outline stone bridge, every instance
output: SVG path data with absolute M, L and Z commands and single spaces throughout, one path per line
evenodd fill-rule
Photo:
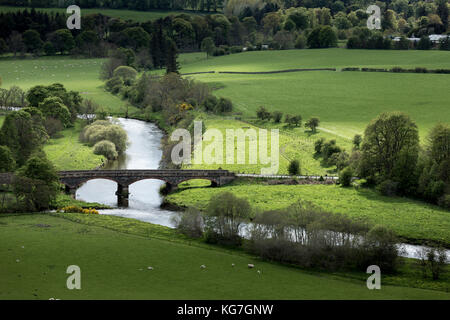
M 128 207 L 129 191 L 129 186 L 138 181 L 148 179 L 155 179 L 165 181 L 169 190 L 175 189 L 179 183 L 189 180 L 196 179 L 203 179 L 210 180 L 213 187 L 223 185 L 234 180 L 236 176 L 232 173 L 226 170 L 163 170 L 94 170 L 72 171 L 59 171 L 60 182 L 65 185 L 65 192 L 75 197 L 76 191 L 82 184 L 90 180 L 97 179 L 106 179 L 111 180 L 117 183 L 117 190 L 116 194 L 118 198 L 118 206 Z M 0 173 L 0 185 L 5 184 L 11 184 L 14 178 L 13 173 Z
M 188 180 L 197 179 L 203 179 L 210 180 L 213 187 L 223 185 L 232 181 L 235 179 L 235 175 L 229 171 L 223 170 L 167 170 L 164 169 L 160 170 L 96 170 L 74 171 L 63 171 L 59 172 L 60 181 L 65 187 L 67 193 L 75 196 L 76 190 L 84 183 L 93 179 L 107 179 L 116 182 L 118 186 L 116 194 L 118 198 L 118 206 L 128 206 L 129 190 L 130 185 L 138 181 L 148 179 L 154 179 L 161 180 L 165 182 L 169 190 L 173 190 L 180 183 Z

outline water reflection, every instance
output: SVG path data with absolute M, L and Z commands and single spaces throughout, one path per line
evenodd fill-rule
M 123 119 L 121 118 L 116 121 L 124 128 L 128 135 L 129 144 L 125 154 L 116 161 L 107 165 L 104 169 L 158 169 L 162 155 L 161 145 L 160 144 L 163 134 L 154 124 L 132 119 Z M 101 210 L 99 213 L 126 217 L 168 226 L 172 226 L 171 219 L 174 213 L 160 208 L 163 199 L 159 194 L 159 188 L 164 182 L 157 180 L 143 180 L 130 185 L 129 207 L 109 210 Z M 115 182 L 103 179 L 96 179 L 87 182 L 77 190 L 77 199 L 92 202 L 97 202 L 108 205 L 113 207 L 117 207 L 117 198 L 115 194 L 117 190 L 117 185 Z

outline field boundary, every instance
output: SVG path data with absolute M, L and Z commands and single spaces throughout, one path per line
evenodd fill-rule
M 310 69 L 291 69 L 281 70 L 269 71 L 253 72 L 249 72 L 229 71 L 219 71 L 216 73 L 225 74 L 268 74 L 285 73 L 294 72 L 313 71 L 337 71 L 337 69 L 335 68 L 312 68 Z

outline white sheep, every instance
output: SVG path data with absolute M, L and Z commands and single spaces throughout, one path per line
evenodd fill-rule
M 248 264 L 248 268 L 254 268 L 255 267 L 254 264 Z
M 205 265 L 201 265 L 200 267 L 201 269 L 205 269 L 207 267 Z

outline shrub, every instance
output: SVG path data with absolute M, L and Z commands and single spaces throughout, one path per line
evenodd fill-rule
M 428 36 L 425 35 L 421 37 L 417 45 L 417 49 L 422 50 L 427 50 L 431 49 L 432 45 L 432 43 Z
M 382 195 L 389 196 L 394 196 L 397 194 L 398 188 L 398 183 L 388 179 L 380 183 L 376 188 Z
M 102 155 L 106 157 L 109 160 L 115 160 L 118 156 L 115 145 L 111 142 L 106 140 L 104 140 L 97 142 L 94 146 L 94 154 L 98 155 Z
M 450 194 L 446 194 L 439 198 L 438 203 L 439 206 L 444 208 L 446 209 L 450 209 Z
M 113 73 L 113 76 L 121 79 L 128 85 L 130 85 L 132 81 L 136 80 L 137 72 L 134 68 L 127 66 L 120 66 L 116 68 Z
M 417 261 L 422 270 L 423 277 L 426 278 L 430 272 L 433 280 L 438 280 L 441 276 L 446 270 L 447 259 L 446 250 L 443 248 L 423 248 L 418 252 L 419 258 Z
M 50 117 L 48 117 L 45 121 L 45 127 L 47 134 L 51 137 L 55 137 L 57 133 L 63 130 L 63 126 L 60 120 Z
M 271 114 L 264 106 L 260 106 L 256 113 L 257 114 L 257 118 L 261 120 L 270 120 L 271 116 Z
M 57 210 L 57 212 L 70 213 L 75 213 L 92 214 L 99 214 L 99 213 L 96 209 L 90 208 L 87 209 L 79 207 L 80 206 L 66 206 L 68 207 L 64 207 Z
M 215 108 L 215 111 L 219 113 L 222 113 L 231 112 L 233 108 L 233 105 L 230 99 L 224 98 L 221 97 L 218 102 Z
M 298 160 L 291 160 L 288 169 L 289 174 L 292 175 L 299 175 L 300 173 L 300 165 Z
M 339 177 L 339 181 L 342 186 L 344 187 L 348 187 L 351 185 L 353 174 L 353 170 L 349 167 L 346 168 L 340 171 Z
M 10 149 L 6 146 L 1 146 L 0 144 L 0 172 L 13 172 L 16 164 L 12 153 Z
M 272 117 L 275 123 L 280 123 L 282 119 L 283 115 L 283 113 L 278 111 L 274 111 L 272 114 Z
M 203 219 L 202 215 L 198 209 L 194 208 L 188 208 L 186 211 L 179 213 L 174 222 L 178 231 L 183 234 L 190 237 L 194 238 L 198 238 L 202 237 L 203 233 Z
M 302 49 L 306 48 L 306 39 L 304 35 L 299 35 L 295 41 L 295 49 Z
M 216 108 L 218 101 L 216 97 L 212 95 L 209 95 L 205 100 L 203 103 L 203 108 L 208 112 L 214 112 Z
M 397 244 L 398 240 L 393 232 L 381 226 L 377 225 L 370 230 L 364 240 L 363 244 L 359 249 L 358 255 L 356 261 L 360 269 L 363 269 L 370 265 L 378 265 L 383 272 L 387 273 L 391 273 L 395 271 L 398 265 L 398 251 Z
M 116 94 L 120 91 L 124 84 L 124 81 L 119 77 L 114 77 L 105 82 L 105 86 L 107 90 L 114 94 Z
M 229 192 L 223 192 L 212 197 L 208 205 L 205 220 L 206 241 L 209 243 L 215 243 L 234 246 L 240 245 L 242 241 L 240 234 L 240 229 L 243 222 L 249 218 L 251 210 L 251 208 L 247 200 L 239 198 Z
M 321 139 L 316 140 L 314 144 L 314 147 L 316 154 L 321 154 L 322 152 L 322 148 L 325 142 L 325 139 L 323 138 L 319 138 Z
M 244 49 L 240 46 L 233 46 L 230 48 L 230 52 L 233 54 L 237 53 L 241 53 L 243 50 Z

